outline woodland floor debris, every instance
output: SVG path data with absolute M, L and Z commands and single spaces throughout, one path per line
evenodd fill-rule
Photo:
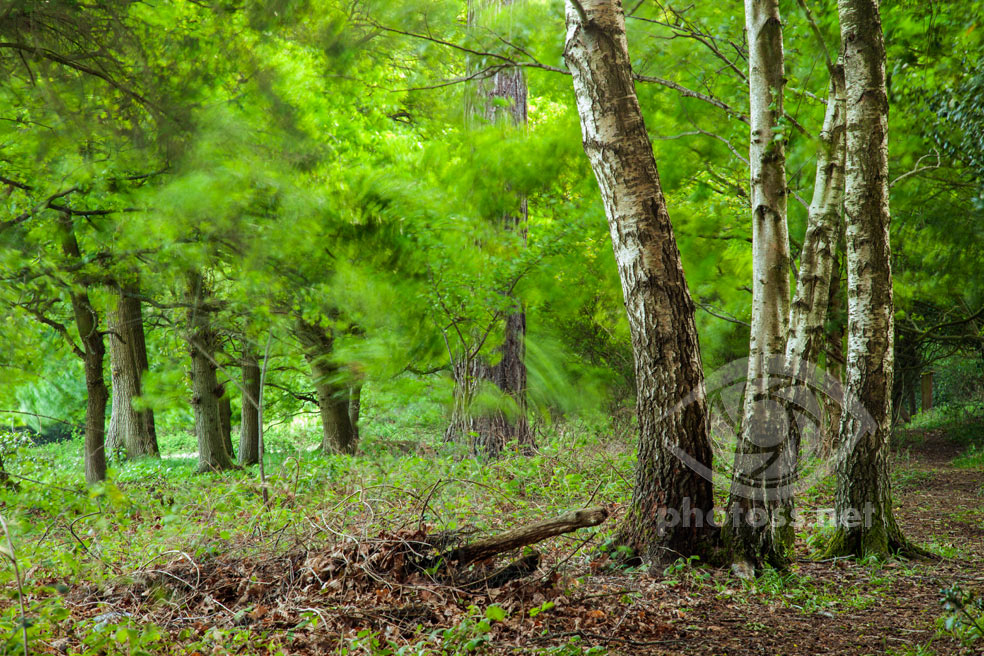
M 650 574 L 612 569 L 604 556 L 580 548 L 582 537 L 541 551 L 538 568 L 499 586 L 464 585 L 440 572 L 433 554 L 462 549 L 457 535 L 428 535 L 424 528 L 381 534 L 372 539 L 333 543 L 322 548 L 290 551 L 271 558 L 217 557 L 195 561 L 183 553 L 108 583 L 75 588 L 69 596 L 74 626 L 49 644 L 49 653 L 65 652 L 91 631 L 92 620 L 112 612 L 161 626 L 178 654 L 189 636 L 241 634 L 245 653 L 275 646 L 290 654 L 337 653 L 341 642 L 372 634 L 383 645 L 426 643 L 433 653 L 456 653 L 466 642 L 455 643 L 455 630 L 465 635 L 493 604 L 503 611 L 501 620 L 492 621 L 481 648 L 486 653 L 542 653 L 576 643 L 575 654 L 593 645 L 608 653 L 655 654 L 866 654 L 904 651 L 929 642 L 937 654 L 975 653 L 937 630 L 940 588 L 957 581 L 979 590 L 984 586 L 981 492 L 984 487 L 984 471 L 951 467 L 948 448 L 939 435 L 932 435 L 897 464 L 909 482 L 898 487 L 899 517 L 909 535 L 922 544 L 945 540 L 958 555 L 933 561 L 893 561 L 866 565 L 852 560 L 810 561 L 804 544 L 791 571 L 763 577 L 754 583 L 738 581 L 725 570 L 684 566 Z M 471 558 L 465 579 L 480 580 L 496 570 L 490 561 Z M 597 509 L 590 521 L 605 519 Z

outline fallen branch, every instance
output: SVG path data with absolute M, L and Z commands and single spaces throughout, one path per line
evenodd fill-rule
M 534 544 L 548 538 L 574 531 L 581 528 L 599 525 L 608 517 L 608 510 L 599 506 L 569 512 L 554 518 L 540 521 L 458 547 L 438 558 L 446 563 L 460 566 L 487 559 L 500 553 L 510 551 Z

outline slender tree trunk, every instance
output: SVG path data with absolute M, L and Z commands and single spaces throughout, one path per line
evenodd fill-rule
M 828 550 L 833 554 L 888 554 L 893 550 L 910 548 L 898 527 L 893 514 L 888 465 L 893 369 L 893 307 L 889 229 L 890 225 L 887 152 L 888 104 L 885 73 L 885 46 L 877 0 L 838 0 L 846 83 L 846 189 L 845 198 L 848 307 L 847 404 L 843 415 L 841 445 L 846 452 L 839 464 L 835 506 L 840 524 Z
M 625 33 L 624 15 L 620 0 L 566 0 L 566 62 L 573 75 L 576 102 L 582 129 L 583 145 L 599 185 L 608 221 L 628 317 L 635 363 L 639 433 L 639 453 L 633 497 L 617 538 L 644 560 L 652 562 L 671 561 L 679 557 L 705 552 L 712 534 L 711 449 L 704 388 L 694 310 L 662 191 L 655 160 L 635 91 Z
M 349 388 L 349 401 L 348 412 L 354 438 L 357 443 L 359 439 L 359 423 L 361 408 L 361 400 L 362 384 L 357 384 Z
M 258 401 L 260 397 L 260 368 L 258 357 L 253 353 L 248 351 L 243 355 L 242 366 L 242 411 L 239 456 L 239 464 L 244 466 L 257 464 L 259 460 L 259 430 Z
M 199 450 L 199 473 L 232 469 L 236 467 L 230 456 L 223 433 L 219 409 L 218 396 L 221 391 L 216 375 L 215 356 L 217 336 L 211 325 L 206 284 L 202 275 L 197 273 L 189 276 L 189 299 L 191 308 L 189 312 L 189 344 L 192 366 L 192 403 L 195 419 L 195 428 Z
M 109 395 L 103 376 L 103 361 L 105 353 L 102 335 L 98 330 L 97 318 L 86 293 L 74 293 L 72 301 L 76 321 L 85 349 L 84 365 L 87 395 L 85 423 L 85 473 L 87 484 L 106 480 L 106 457 L 104 445 L 105 429 L 105 412 Z
M 148 366 L 141 305 L 133 287 L 120 289 L 115 310 L 109 313 L 109 337 L 112 387 L 113 391 L 111 417 L 107 438 L 107 449 L 111 454 L 124 449 L 127 457 L 136 458 L 147 456 L 160 457 L 158 448 L 152 410 L 148 409 L 137 411 L 131 403 L 141 395 L 141 379 Z
M 808 215 L 808 222 L 801 255 L 795 296 L 790 308 L 789 330 L 786 351 L 787 360 L 812 363 L 817 360 L 825 340 L 824 326 L 832 296 L 839 286 L 833 282 L 837 269 L 836 252 L 842 229 L 841 212 L 844 192 L 845 122 L 844 74 L 842 65 L 838 64 L 831 79 L 826 113 L 820 138 L 814 192 Z
M 105 429 L 105 411 L 109 396 L 103 373 L 105 353 L 103 335 L 99 328 L 99 317 L 89 298 L 87 284 L 82 284 L 71 292 L 70 296 L 76 325 L 83 349 L 77 352 L 83 359 L 87 394 L 85 419 L 84 462 L 86 483 L 93 484 L 106 479 Z M 62 239 L 62 250 L 69 257 L 78 260 L 81 256 L 71 217 L 67 216 L 61 221 L 65 232 Z
M 232 413 L 231 400 L 225 385 L 220 385 L 218 396 L 218 411 L 223 439 L 228 454 L 232 460 L 235 460 L 235 453 L 232 438 L 232 428 L 231 417 Z
M 516 308 L 506 318 L 504 329 L 504 343 L 500 346 L 501 360 L 496 366 L 490 366 L 479 356 L 453 369 L 455 389 L 454 407 L 445 438 L 453 441 L 464 435 L 472 435 L 475 452 L 494 459 L 511 439 L 524 446 L 532 446 L 534 442 L 527 418 L 525 350 L 526 318 L 521 302 L 514 299 Z M 506 68 L 480 83 L 481 103 L 476 112 L 489 122 L 507 120 L 514 125 L 525 126 L 527 122 L 527 85 L 522 68 Z M 470 401 L 482 380 L 488 380 L 511 399 L 516 409 L 512 412 L 495 411 L 479 416 L 470 416 Z M 488 11 L 499 11 L 518 2 L 514 0 L 471 0 L 468 9 L 469 26 L 476 27 L 481 21 L 481 13 Z M 526 198 L 518 197 L 515 211 L 503 217 L 505 228 L 525 233 L 528 213 Z
M 835 257 L 831 277 L 828 306 L 829 328 L 825 337 L 827 346 L 826 367 L 828 376 L 842 391 L 844 355 L 843 351 L 845 306 L 840 283 L 841 276 L 839 258 Z M 833 454 L 838 445 L 843 406 L 843 399 L 833 395 L 823 395 L 826 412 L 826 421 L 823 428 L 824 432 L 820 453 L 821 457 L 828 458 Z
M 340 375 L 339 369 L 331 360 L 333 345 L 333 338 L 325 329 L 303 321 L 297 321 L 296 335 L 304 348 L 305 355 L 310 367 L 318 401 L 323 432 L 322 449 L 325 454 L 354 454 L 357 449 L 357 441 L 349 415 L 349 387 L 339 381 Z
M 737 444 L 729 506 L 731 510 L 725 534 L 735 559 L 759 566 L 766 563 L 776 566 L 785 564 L 793 534 L 783 501 L 787 484 L 795 469 L 795 454 L 790 452 L 787 436 L 785 403 L 774 396 L 781 379 L 789 325 L 790 261 L 787 228 L 784 135 L 776 130 L 783 115 L 784 60 L 782 31 L 778 0 L 745 0 L 746 29 L 749 47 L 750 151 L 753 269 L 753 295 L 750 348 L 741 432 Z

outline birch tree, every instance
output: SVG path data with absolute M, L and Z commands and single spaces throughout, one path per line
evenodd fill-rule
M 852 412 L 850 405 L 844 410 L 841 428 L 841 442 L 851 447 L 839 464 L 835 504 L 839 525 L 828 551 L 835 554 L 884 554 L 909 547 L 894 519 L 888 468 L 888 441 L 890 437 L 893 364 L 893 304 L 891 268 L 888 162 L 888 100 L 885 71 L 885 47 L 878 0 L 838 0 L 846 89 L 846 146 L 845 205 L 848 312 L 847 378 L 845 396 L 864 407 Z
M 783 428 L 784 412 L 782 405 L 772 396 L 777 386 L 775 362 L 784 356 L 789 323 L 790 261 L 786 212 L 785 136 L 782 131 L 784 71 L 783 39 L 778 0 L 745 0 L 746 27 L 749 57 L 750 189 L 752 216 L 753 275 L 750 347 L 741 432 L 736 450 L 727 538 L 736 558 L 754 563 L 780 565 L 785 561 L 785 545 L 791 542 L 791 527 L 780 511 L 785 507 L 777 495 L 776 485 L 790 470 L 791 460 Z M 757 513 L 768 520 L 763 523 L 752 520 Z
M 701 520 L 709 516 L 713 505 L 711 483 L 677 457 L 682 452 L 709 469 L 711 457 L 704 388 L 694 310 L 661 186 L 654 156 L 635 91 L 620 0 L 566 0 L 566 62 L 572 74 L 584 149 L 598 182 L 608 222 L 629 321 L 637 382 L 637 411 L 639 426 L 639 454 L 632 502 L 617 539 L 644 560 L 656 563 L 701 552 L 707 545 L 711 527 Z

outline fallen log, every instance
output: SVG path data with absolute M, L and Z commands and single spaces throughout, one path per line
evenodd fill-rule
M 382 534 L 376 540 L 344 544 L 327 553 L 320 551 L 306 553 L 302 567 L 302 581 L 305 585 L 315 583 L 324 588 L 330 579 L 371 584 L 384 576 L 401 582 L 420 573 L 433 581 L 450 584 L 466 589 L 497 587 L 535 572 L 539 564 L 539 553 L 522 553 L 519 559 L 499 569 L 493 569 L 492 557 L 529 546 L 551 537 L 600 524 L 609 516 L 605 507 L 591 507 L 572 511 L 466 544 L 455 543 L 460 534 L 427 534 L 420 528 L 413 532 Z M 336 588 L 347 583 L 334 583 Z
M 493 556 L 527 546 L 555 536 L 567 533 L 583 528 L 599 525 L 608 517 L 608 510 L 599 506 L 571 511 L 557 517 L 517 528 L 455 548 L 438 557 L 435 561 L 442 561 L 448 566 L 462 566 L 487 559 Z

